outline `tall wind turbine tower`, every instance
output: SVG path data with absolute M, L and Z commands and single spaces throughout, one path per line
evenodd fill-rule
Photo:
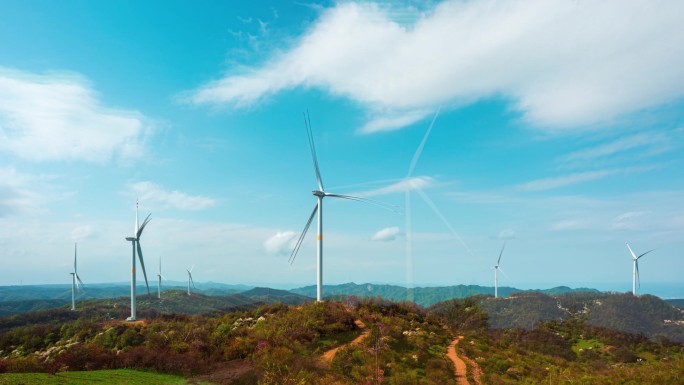
M 629 244 L 626 241 L 626 245 L 632 257 L 633 265 L 633 288 L 632 292 L 635 297 L 636 295 L 637 281 L 640 288 L 640 280 L 639 271 L 638 260 L 650 252 L 654 251 L 654 249 L 648 251 L 638 256 L 634 253 Z
M 83 286 L 83 283 L 77 273 L 77 243 L 75 243 L 74 256 L 74 271 L 69 275 L 72 275 L 72 304 L 71 309 L 72 311 L 76 310 L 75 305 L 75 300 L 76 290 L 80 291 L 80 286 Z
M 505 247 L 505 241 L 504 244 L 501 249 L 499 257 L 496 264 L 493 269 L 494 269 L 495 275 L 495 298 L 498 298 L 498 274 L 500 263 L 501 258 Z
M 162 277 L 165 281 L 166 279 L 161 273 L 161 257 L 159 257 L 159 273 L 157 274 L 158 280 L 158 299 L 162 298 L 161 297 L 161 285 Z
M 297 242 L 289 259 L 289 264 L 293 263 L 314 217 L 317 213 L 317 224 L 318 228 L 317 239 L 317 288 L 316 297 L 318 302 L 322 302 L 323 292 L 322 294 L 323 280 L 323 198 L 327 197 L 338 198 L 375 204 L 390 209 L 387 205 L 368 199 L 354 196 L 337 194 L 325 191 L 322 180 L 318 163 L 310 121 L 310 119 L 307 112 L 304 116 L 304 121 L 307 131 L 308 139 L 314 167 L 315 174 L 318 186 L 318 190 L 313 190 L 312 193 L 316 198 L 317 202 Z
M 193 265 L 190 270 L 185 269 L 188 275 L 188 281 L 187 294 L 190 295 L 191 295 L 191 284 L 193 288 L 196 288 L 194 284 L 193 278 L 191 273 L 194 268 L 194 265 Z
M 138 224 L 138 203 L 136 200 L 136 216 L 134 232 L 134 237 L 126 237 L 126 240 L 131 242 L 132 246 L 131 285 L 131 316 L 127 318 L 127 321 L 136 321 L 137 317 L 136 300 L 136 249 L 143 272 L 149 296 L 150 293 L 149 286 L 146 274 L 142 252 L 140 244 L 140 238 L 146 225 L 149 223 L 151 214 L 147 216 L 141 225 Z

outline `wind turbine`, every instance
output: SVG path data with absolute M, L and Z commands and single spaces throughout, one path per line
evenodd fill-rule
M 319 190 L 313 190 L 312 193 L 317 198 L 317 202 L 301 234 L 296 243 L 292 253 L 289 259 L 289 264 L 293 263 L 312 222 L 315 215 L 318 214 L 317 223 L 318 228 L 317 239 L 317 289 L 316 296 L 318 302 L 322 302 L 323 272 L 323 198 L 327 197 L 338 198 L 375 204 L 386 208 L 390 208 L 385 204 L 368 199 L 349 195 L 336 194 L 325 191 L 322 180 L 316 154 L 314 141 L 309 117 L 307 112 L 304 116 L 304 121 L 307 132 L 314 168 L 316 178 Z
M 655 250 L 655 249 L 650 250 L 638 256 L 634 253 L 629 244 L 626 241 L 626 245 L 629 250 L 632 257 L 633 265 L 633 288 L 632 292 L 635 297 L 636 295 L 637 280 L 639 283 L 640 288 L 640 278 L 639 273 L 638 260 L 647 254 Z
M 161 257 L 159 257 L 159 273 L 157 274 L 158 280 L 158 299 L 161 299 L 161 285 L 162 277 L 164 280 L 168 280 L 161 274 Z
M 69 275 L 72 275 L 72 305 L 71 309 L 72 311 L 76 310 L 75 305 L 75 296 L 77 289 L 80 293 L 80 286 L 83 286 L 83 283 L 77 273 L 77 243 L 75 243 L 74 256 L 74 271 Z
M 494 269 L 495 275 L 495 298 L 498 298 L 498 270 L 499 272 L 500 261 L 506 244 L 505 241 L 500 252 L 500 254 L 496 264 L 493 269 Z
M 472 256 L 472 252 L 450 223 L 437 207 L 430 197 L 424 192 L 419 183 L 416 183 L 413 173 L 437 118 L 441 110 L 438 110 L 435 114 L 419 145 L 414 154 L 405 178 L 404 179 L 405 202 L 406 254 L 406 276 L 408 288 L 407 295 L 407 300 L 412 302 L 414 301 L 413 284 L 414 279 L 413 274 L 413 262 L 414 258 L 413 253 L 413 240 L 411 210 L 411 190 L 416 190 L 421 197 L 443 223 L 468 252 Z
M 131 288 L 131 316 L 126 319 L 128 321 L 135 321 L 137 313 L 136 304 L 136 249 L 147 287 L 148 295 L 150 295 L 150 291 L 145 269 L 141 246 L 140 245 L 140 238 L 146 225 L 150 222 L 150 213 L 139 227 L 138 222 L 138 203 L 136 200 L 136 216 L 134 232 L 134 236 L 124 238 L 132 243 Z
M 191 290 L 190 288 L 192 283 L 192 287 L 195 288 L 194 282 L 191 273 L 194 268 L 194 265 L 193 265 L 190 270 L 185 269 L 188 275 L 188 285 L 187 294 L 190 295 L 191 295 Z

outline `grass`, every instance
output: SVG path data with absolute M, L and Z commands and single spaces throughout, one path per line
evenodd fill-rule
M 324 351 L 340 346 L 344 345 L 352 341 L 362 333 L 357 329 L 334 334 L 319 339 L 315 342 L 314 349 L 315 352 L 320 352 Z
M 51 385 L 55 384 L 82 385 L 98 384 L 117 385 L 146 385 L 150 384 L 167 385 L 183 385 L 188 384 L 185 378 L 179 376 L 149 372 L 124 369 L 118 370 L 79 371 L 69 372 L 60 372 L 55 374 L 39 373 L 8 373 L 0 374 L 0 385 Z M 199 384 L 210 384 L 208 383 L 193 382 Z
M 598 340 L 594 339 L 584 340 L 586 339 L 580 339 L 572 346 L 572 350 L 577 354 L 584 350 L 600 349 L 604 347 L 604 343 Z

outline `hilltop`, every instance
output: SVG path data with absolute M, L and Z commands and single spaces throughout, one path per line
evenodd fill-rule
M 601 322 L 619 319 L 626 326 L 643 323 L 654 327 L 662 317 L 681 316 L 682 312 L 654 296 L 635 297 L 625 294 L 572 293 L 555 296 L 538 293 L 522 293 L 506 299 L 481 296 L 444 301 L 425 309 L 414 304 L 348 297 L 343 300 L 290 306 L 280 303 L 258 305 L 254 302 L 239 303 L 250 297 L 291 296 L 287 291 L 256 288 L 242 294 L 216 297 L 173 291 L 162 301 L 140 300 L 139 322 L 121 322 L 128 314 L 125 298 L 88 300 L 76 313 L 63 308 L 29 313 L 0 318 L 0 372 L 45 372 L 111 369 L 132 369 L 184 375 L 191 383 L 284 385 L 293 384 L 455 384 L 453 368 L 445 358 L 447 347 L 458 336 L 463 336 L 457 352 L 465 360 L 470 383 L 474 384 L 473 373 L 478 373 L 483 384 L 568 383 L 614 384 L 629 382 L 659 384 L 674 384 L 684 370 L 684 346 L 660 333 L 648 336 L 601 326 Z M 165 313 L 176 306 L 195 307 L 194 315 Z M 526 324 L 532 318 L 544 315 L 554 307 L 561 312 L 551 314 L 553 319 Z M 681 317 L 670 328 L 682 330 Z M 228 298 L 232 298 L 235 308 L 228 308 Z

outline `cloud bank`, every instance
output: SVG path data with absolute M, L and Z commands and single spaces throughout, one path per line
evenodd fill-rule
M 369 117 L 360 131 L 367 133 L 397 129 L 422 119 L 442 105 L 456 107 L 493 97 L 506 99 L 525 121 L 541 129 L 554 130 L 607 124 L 621 117 L 680 98 L 684 95 L 684 66 L 676 64 L 684 62 L 684 28 L 680 15 L 684 14 L 684 2 L 670 1 L 613 0 L 599 1 L 492 0 L 438 2 L 431 10 L 417 15 L 412 23 L 395 22 L 396 7 L 385 4 L 342 2 L 322 12 L 320 18 L 288 49 L 275 53 L 263 65 L 230 70 L 222 77 L 203 85 L 186 96 L 194 104 L 223 104 L 238 108 L 250 106 L 278 93 L 299 87 L 323 89 L 333 95 L 353 100 L 366 109 Z
M 111 160 L 115 155 L 123 159 L 140 156 L 143 137 L 150 128 L 141 114 L 135 111 L 116 109 L 103 106 L 90 84 L 82 78 L 72 74 L 36 74 L 7 69 L 0 67 L 0 151 L 11 153 L 21 158 L 34 161 L 74 160 L 101 163 Z
M 298 233 L 291 231 L 286 231 L 284 232 L 279 232 L 265 241 L 263 245 L 266 252 L 270 254 L 281 255 L 286 255 L 291 252 L 294 247 L 293 243 Z

